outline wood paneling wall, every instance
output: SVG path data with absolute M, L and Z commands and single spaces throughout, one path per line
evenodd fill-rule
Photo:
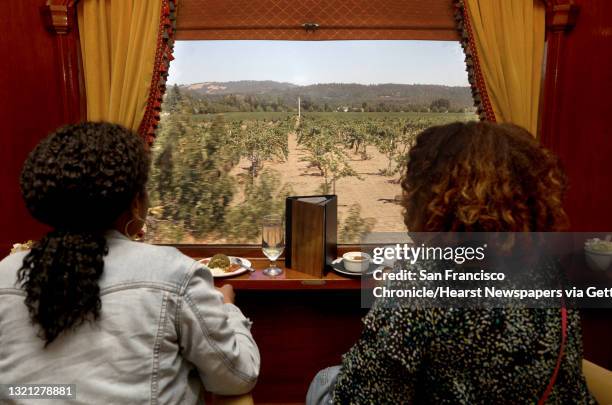
M 359 338 L 362 327 L 361 318 L 367 311 L 360 308 L 360 290 L 339 291 L 327 290 L 316 291 L 238 291 L 236 304 L 243 309 L 245 315 L 253 321 L 252 332 L 259 348 L 262 361 L 259 381 L 253 393 L 256 404 L 278 403 L 283 404 L 296 404 L 303 403 L 310 383 L 317 372 L 326 367 L 340 364 L 342 354 L 347 352 Z
M 570 218 L 573 231 L 612 231 L 612 124 L 610 120 L 610 111 L 612 91 L 612 0 L 573 0 L 579 8 L 575 26 L 567 32 L 559 31 L 548 33 L 546 74 L 541 136 L 541 141 L 561 158 L 569 178 L 569 188 L 565 206 Z M 612 369 L 612 313 L 611 309 L 582 310 L 584 352 L 585 358 L 605 367 Z M 562 5 L 559 16 L 561 20 L 566 16 L 568 1 L 558 0 Z
M 77 93 L 76 106 L 70 104 L 68 94 L 75 95 L 74 79 L 78 85 L 78 78 L 73 75 L 78 72 L 76 32 L 74 30 L 59 37 L 52 27 L 48 28 L 51 16 L 45 0 L 19 0 L 4 4 L 0 16 L 1 33 L 0 40 L 0 124 L 0 257 L 6 255 L 12 243 L 40 237 L 46 229 L 30 217 L 25 208 L 21 198 L 18 181 L 22 164 L 30 150 L 47 134 L 59 126 L 79 119 L 82 106 Z M 62 19 L 63 6 L 59 4 L 55 10 L 56 21 Z M 71 83 L 72 89 L 67 90 L 67 83 Z
M 567 32 L 548 32 L 548 38 L 546 76 L 541 135 L 542 142 L 560 156 L 568 175 L 570 184 L 565 205 L 574 231 L 612 231 L 612 178 L 611 173 L 612 147 L 612 124 L 610 120 L 610 110 L 612 94 L 612 18 L 612 0 L 573 0 L 579 9 L 575 27 Z

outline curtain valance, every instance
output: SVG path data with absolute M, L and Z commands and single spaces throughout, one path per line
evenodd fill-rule
M 454 10 L 451 0 L 327 0 L 323 1 L 319 0 L 181 0 L 179 21 L 177 27 L 177 40 L 228 40 L 253 39 L 276 40 L 336 40 L 359 39 L 421 39 L 458 40 L 453 17 Z M 317 24 L 308 26 L 303 24 Z

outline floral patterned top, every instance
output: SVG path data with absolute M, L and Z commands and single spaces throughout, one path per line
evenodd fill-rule
M 561 336 L 561 318 L 559 309 L 493 309 L 385 308 L 379 305 L 374 307 L 364 319 L 364 330 L 361 338 L 343 358 L 342 367 L 333 395 L 335 404 L 398 404 L 411 403 L 436 404 L 536 404 L 548 385 L 558 358 Z M 547 400 L 548 404 L 592 404 L 596 403 L 589 393 L 582 372 L 582 346 L 579 313 L 568 309 L 568 323 L 566 348 L 555 386 Z
M 562 337 L 562 319 L 559 301 L 554 303 L 558 307 L 533 308 L 519 307 L 500 301 L 503 307 L 487 306 L 456 308 L 453 300 L 434 308 L 416 297 L 398 304 L 397 300 L 382 298 L 375 301 L 372 309 L 363 320 L 364 326 L 361 338 L 344 357 L 333 394 L 334 404 L 536 404 L 545 392 L 557 365 Z M 582 339 L 579 312 L 568 308 L 565 349 L 554 386 L 547 400 L 547 404 L 596 404 L 588 390 L 582 371 Z M 560 265 L 544 257 L 533 266 L 521 258 L 517 261 L 507 258 L 503 263 L 508 274 L 514 274 L 507 282 L 509 287 L 519 281 L 543 288 L 551 283 L 563 283 L 563 275 Z M 447 267 L 448 263 L 426 262 L 420 266 L 429 271 Z M 387 286 L 408 287 L 412 282 L 394 281 Z M 420 286 L 431 286 L 431 282 L 425 281 Z M 399 268 L 412 265 L 403 262 Z

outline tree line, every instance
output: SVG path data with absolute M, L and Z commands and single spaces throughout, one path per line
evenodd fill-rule
M 267 95 L 235 94 L 203 95 L 195 92 L 181 90 L 176 84 L 169 89 L 165 104 L 165 111 L 171 113 L 204 114 L 213 114 L 227 112 L 298 112 L 298 95 L 289 99 L 285 96 L 271 94 Z M 453 104 L 448 98 L 437 98 L 430 103 L 412 103 L 393 98 L 383 101 L 331 101 L 318 101 L 314 96 L 304 95 L 301 98 L 301 110 L 305 112 L 447 112 L 460 113 L 468 111 L 472 108 Z

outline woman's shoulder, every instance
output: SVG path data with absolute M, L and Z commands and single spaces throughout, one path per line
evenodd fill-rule
M 155 245 L 132 241 L 124 237 L 112 235 L 108 238 L 109 253 L 104 257 L 104 270 L 99 283 L 102 289 L 119 285 L 127 286 L 134 285 L 157 285 L 164 287 L 179 289 L 185 285 L 197 270 L 203 267 L 199 262 L 185 255 L 174 247 Z M 11 254 L 0 261 L 0 290 L 11 291 L 18 288 L 17 283 L 17 273 L 23 264 L 23 260 L 29 251 L 21 251 Z
M 23 264 L 23 260 L 29 251 L 18 251 L 10 254 L 0 261 L 0 290 L 7 289 L 11 289 L 16 288 L 17 277 L 17 273 Z
M 109 238 L 109 252 L 105 259 L 105 264 L 101 287 L 103 288 L 118 284 L 144 284 L 151 283 L 181 289 L 198 268 L 203 267 L 199 262 L 185 255 L 174 247 L 154 245 L 132 241 L 128 239 L 117 239 Z

